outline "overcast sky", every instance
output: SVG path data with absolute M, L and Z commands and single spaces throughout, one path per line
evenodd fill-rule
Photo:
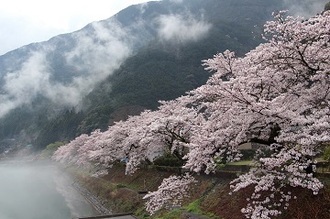
M 131 5 L 151 1 L 149 0 L 55 0 L 9 0 L 7 1 L 2 1 L 0 5 L 0 55 L 17 48 L 30 43 L 44 41 L 59 34 L 71 32 L 80 29 L 92 21 L 107 19 L 121 10 Z

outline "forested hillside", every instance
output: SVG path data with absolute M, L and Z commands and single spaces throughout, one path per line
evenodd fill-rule
M 243 0 L 188 0 L 178 1 L 164 0 L 141 5 L 131 6 L 109 19 L 93 23 L 76 32 L 57 36 L 46 42 L 31 44 L 8 53 L 0 57 L 1 108 L 0 133 L 1 147 L 3 151 L 10 147 L 30 144 L 36 149 L 41 149 L 56 141 L 67 141 L 83 133 L 88 133 L 99 128 L 104 130 L 114 121 L 125 118 L 130 114 L 136 114 L 145 109 L 154 109 L 159 105 L 157 101 L 173 99 L 205 83 L 210 74 L 203 70 L 202 60 L 212 57 L 216 53 L 229 49 L 241 56 L 261 42 L 261 31 L 265 22 L 270 19 L 272 12 L 289 8 L 294 13 L 310 14 L 320 10 L 316 6 L 326 4 L 321 0 L 310 5 L 307 1 L 298 5 L 294 2 L 283 1 Z M 33 72 L 33 82 L 27 82 L 24 76 L 26 72 Z M 19 75 L 15 77 L 7 77 L 9 73 Z

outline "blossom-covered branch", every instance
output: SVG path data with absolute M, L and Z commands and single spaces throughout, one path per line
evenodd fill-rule
M 169 208 L 174 207 L 180 205 L 183 200 L 183 198 L 187 196 L 190 184 L 196 182 L 194 178 L 191 175 L 187 174 L 183 176 L 171 176 L 163 180 L 162 184 L 159 186 L 157 191 L 151 192 L 144 196 L 144 199 L 148 199 L 146 206 L 146 210 L 152 214 L 162 208 Z

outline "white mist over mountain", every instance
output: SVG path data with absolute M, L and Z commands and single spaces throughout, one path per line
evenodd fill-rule
M 168 41 L 172 41 L 182 43 L 193 41 L 195 42 L 206 36 L 212 26 L 213 25 L 201 19 L 199 21 L 190 14 L 185 15 L 177 14 L 171 14 L 169 15 L 163 15 L 159 17 L 159 24 L 158 34 L 161 39 Z
M 323 10 L 326 3 L 330 1 L 326 0 L 284 0 L 285 4 L 286 6 L 287 4 L 287 9 L 290 13 L 291 14 L 295 16 L 300 16 L 306 18 L 310 17 L 316 14 L 316 13 L 320 13 Z
M 19 55 L 6 59 L 3 55 L 4 61 L 0 59 L 7 67 L 0 66 L 0 118 L 11 110 L 23 105 L 31 103 L 36 97 L 41 96 L 46 98 L 59 107 L 74 107 L 79 109 L 82 99 L 91 92 L 96 85 L 117 70 L 125 60 L 133 54 L 135 49 L 144 45 L 157 38 L 161 41 L 179 43 L 196 42 L 207 36 L 214 24 L 204 19 L 203 12 L 193 14 L 183 6 L 189 1 L 181 0 L 169 0 L 165 2 L 176 5 L 170 11 L 152 12 L 147 21 L 144 17 L 150 6 L 155 4 L 145 3 L 131 8 L 121 16 L 115 16 L 106 20 L 91 23 L 81 30 L 65 35 L 57 36 L 48 42 L 36 44 L 34 48 L 27 46 L 16 51 L 25 52 L 25 56 Z M 284 0 L 291 13 L 307 16 L 322 10 L 327 0 L 310 1 L 306 0 Z M 183 7 L 182 11 L 173 11 L 178 7 Z M 142 1 L 124 1 L 128 3 L 137 3 Z M 111 7 L 100 0 L 104 7 Z M 84 1 L 78 1 L 84 6 Z M 62 81 L 57 78 L 64 78 Z M 36 2 L 31 0 L 31 4 Z M 113 7 L 117 4 L 113 2 Z M 22 62 L 17 64 L 14 62 Z
M 126 59 L 131 56 L 136 45 L 146 43 L 157 38 L 176 43 L 196 42 L 206 36 L 213 25 L 204 20 L 202 15 L 193 15 L 186 11 L 174 14 L 155 14 L 147 21 L 142 18 L 144 13 L 148 10 L 149 4 L 145 3 L 134 7 L 135 12 L 135 16 L 130 24 L 123 26 L 119 18 L 115 16 L 106 20 L 91 23 L 81 30 L 67 35 L 56 36 L 49 41 L 44 43 L 36 44 L 36 49 L 30 50 L 25 58 L 19 56 L 19 59 L 23 60 L 21 66 L 15 70 L 6 70 L 2 72 L 3 78 L 0 96 L 0 117 L 4 116 L 13 109 L 31 103 L 36 97 L 41 96 L 51 101 L 57 107 L 61 108 L 66 107 L 79 109 L 83 98 L 91 92 L 95 86 L 117 70 Z M 58 62 L 62 59 L 62 64 L 53 64 Z M 60 77 L 66 78 L 63 80 L 56 80 Z M 58 53 L 58 57 L 53 55 Z M 64 67 L 66 72 L 62 72 Z M 31 47 L 24 47 L 28 49 Z
M 131 5 L 150 1 L 148 0 L 78 0 L 69 0 L 71 1 L 61 0 L 54 1 L 50 0 L 31 0 L 27 1 L 23 0 L 13 0 L 9 1 L 3 1 L 0 5 L 0 55 L 17 48 L 30 43 L 44 41 L 56 35 L 71 32 L 80 29 L 90 22 L 98 20 L 106 19 L 123 9 Z
M 24 104 L 28 104 L 40 94 L 50 100 L 58 106 L 67 107 L 77 107 L 84 96 L 86 96 L 94 87 L 99 82 L 103 80 L 115 70 L 119 67 L 122 62 L 131 54 L 131 47 L 127 31 L 115 22 L 107 23 L 107 28 L 101 23 L 95 22 L 91 24 L 92 30 L 84 30 L 71 34 L 75 41 L 75 46 L 70 50 L 62 54 L 65 60 L 67 66 L 71 68 L 73 73 L 71 80 L 64 83 L 58 81 L 54 81 L 52 77 L 54 71 L 51 67 L 51 61 L 47 59 L 47 56 L 55 51 L 57 47 L 45 45 L 35 52 L 31 52 L 28 59 L 24 62 L 19 70 L 11 72 L 7 72 L 4 77 L 4 84 L 0 98 L 0 118 L 11 110 Z

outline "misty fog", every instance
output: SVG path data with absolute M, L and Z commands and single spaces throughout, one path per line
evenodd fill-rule
M 181 12 L 155 15 L 148 23 L 142 18 L 149 5 L 145 3 L 137 7 L 140 11 L 133 22 L 125 26 L 115 16 L 106 20 L 91 23 L 84 28 L 65 36 L 57 36 L 47 42 L 37 44 L 37 49 L 26 47 L 29 51 L 25 56 L 20 57 L 22 64 L 6 67 L 0 71 L 0 81 L 3 85 L 0 90 L 0 119 L 12 110 L 25 104 L 30 104 L 40 95 L 48 99 L 58 107 L 74 107 L 80 111 L 83 98 L 90 93 L 97 84 L 109 76 L 123 64 L 127 58 L 133 54 L 135 49 L 145 43 L 156 39 L 178 43 L 195 42 L 201 39 L 207 35 L 213 24 L 203 19 L 203 14 L 191 14 L 188 9 Z M 308 17 L 322 10 L 327 0 L 283 0 L 285 7 L 292 15 Z M 61 54 L 63 61 L 62 66 L 53 66 L 54 60 L 49 58 L 53 54 Z M 69 78 L 65 83 L 53 79 L 61 76 Z M 187 4 L 182 0 L 169 0 L 173 3 L 180 4 Z M 14 62 L 3 55 L 4 63 Z M 55 68 L 66 69 L 66 75 L 61 75 L 61 71 Z M 150 27 L 156 32 L 156 36 L 150 31 Z M 24 52 L 23 47 L 17 51 Z
M 76 191 L 72 186 L 73 182 L 68 175 L 62 172 L 54 166 L 49 164 L 36 164 L 16 163 L 0 163 L 0 219 L 70 219 L 74 217 L 91 216 L 96 214 L 95 210 L 92 207 L 84 198 L 81 194 Z

